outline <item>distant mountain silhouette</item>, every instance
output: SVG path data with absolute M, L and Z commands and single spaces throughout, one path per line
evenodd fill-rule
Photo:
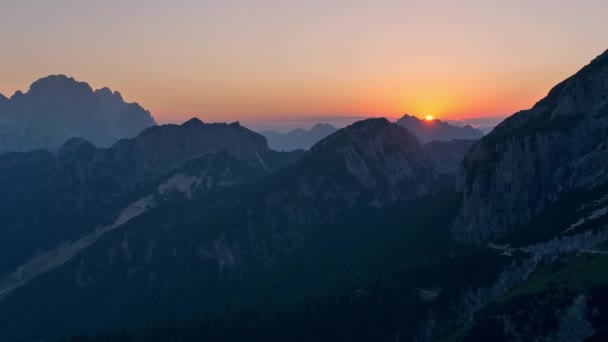
M 25 151 L 43 148 L 55 150 L 71 137 L 81 137 L 100 147 L 108 146 L 120 139 L 133 137 L 145 128 L 157 125 L 150 113 L 137 104 L 124 102 L 121 95 L 106 88 L 95 91 L 86 83 L 77 81 L 64 75 L 54 75 L 39 80 L 33 83 L 27 93 L 17 92 L 9 99 L 0 96 L 0 152 L 13 151 Z
M 260 131 L 260 133 L 266 137 L 270 148 L 280 151 L 289 151 L 301 149 L 306 150 L 310 149 L 313 145 L 322 139 L 337 131 L 337 128 L 330 124 L 322 123 L 318 123 L 309 130 L 298 128 L 285 133 L 281 133 L 276 131 Z
M 1 118 L 3 111 L 4 113 L 5 108 L 8 103 L 9 100 L 2 94 L 0 94 L 0 116 Z
M 456 139 L 463 140 L 477 140 L 484 136 L 483 132 L 468 125 L 461 127 L 455 126 L 443 121 L 437 119 L 430 121 L 422 120 L 414 116 L 408 115 L 407 114 L 395 122 L 399 125 L 406 128 L 411 132 L 423 143 L 429 142 L 434 140 L 441 141 L 448 141 Z

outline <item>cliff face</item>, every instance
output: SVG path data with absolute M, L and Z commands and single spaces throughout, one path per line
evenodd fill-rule
M 487 241 L 504 236 L 531 220 L 550 204 L 555 202 L 565 193 L 608 184 L 608 54 L 607 51 L 576 74 L 552 89 L 546 98 L 538 102 L 532 109 L 520 112 L 507 119 L 471 148 L 463 162 L 458 187 L 463 193 L 463 209 L 452 230 L 457 238 L 474 241 Z

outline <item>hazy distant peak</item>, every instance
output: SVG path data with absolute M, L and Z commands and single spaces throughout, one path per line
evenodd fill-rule
M 316 123 L 310 130 L 310 131 L 329 130 L 336 130 L 336 127 L 330 124 L 326 123 Z
M 93 91 L 89 84 L 85 82 L 77 82 L 74 78 L 63 75 L 51 75 L 40 79 L 31 84 L 29 91 L 35 93 L 53 91 L 51 92 L 68 91 L 74 91 L 91 92 Z
M 411 132 L 423 143 L 435 140 L 442 141 L 448 141 L 456 139 L 470 139 L 474 140 L 483 137 L 483 132 L 468 125 L 461 127 L 452 125 L 439 119 L 435 119 L 430 121 L 420 119 L 420 118 L 407 114 L 396 121 L 397 124 L 408 129 Z
M 124 101 L 124 100 L 120 92 L 116 91 L 112 91 L 111 89 L 107 87 L 103 87 L 103 88 L 96 90 L 95 89 L 95 94 L 99 97 L 112 98 L 115 100 L 120 101 Z
M 0 151 L 27 151 L 42 148 L 56 150 L 68 139 L 75 136 L 81 136 L 99 146 L 108 146 L 120 139 L 134 137 L 147 127 L 157 125 L 149 112 L 137 104 L 125 102 L 120 93 L 104 88 L 94 91 L 88 83 L 78 81 L 65 75 L 51 75 L 33 82 L 26 94 L 18 90 L 9 100 L 0 100 L 3 116 L 0 141 Z
M 285 133 L 282 133 L 274 131 L 265 131 L 259 132 L 267 138 L 269 146 L 273 149 L 283 151 L 290 151 L 302 149 L 307 150 L 320 140 L 337 131 L 337 128 L 330 124 L 324 123 L 318 123 L 309 130 L 298 128 L 292 130 Z

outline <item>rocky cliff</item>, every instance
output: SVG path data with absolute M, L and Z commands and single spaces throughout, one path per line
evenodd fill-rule
M 565 194 L 575 191 L 600 186 L 608 182 L 608 52 L 605 52 L 580 71 L 552 89 L 547 97 L 537 103 L 532 109 L 519 112 L 504 121 L 472 148 L 464 159 L 459 185 L 464 197 L 463 209 L 453 229 L 456 238 L 479 241 L 490 240 L 504 236 L 526 223 Z

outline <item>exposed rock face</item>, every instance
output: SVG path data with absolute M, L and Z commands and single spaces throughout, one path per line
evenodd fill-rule
M 437 119 L 430 121 L 425 121 L 413 116 L 405 114 L 403 117 L 396 121 L 396 124 L 406 128 L 418 138 L 423 144 L 434 140 L 440 141 L 461 140 L 477 140 L 484 136 L 483 132 L 468 125 L 461 127 L 455 126 Z
M 536 104 L 532 109 L 520 112 L 507 119 L 471 149 L 464 160 L 459 185 L 464 197 L 463 208 L 453 230 L 457 238 L 475 241 L 491 240 L 508 234 L 537 215 L 551 203 L 555 202 L 562 194 L 576 190 L 605 185 L 608 180 L 608 51 L 600 56 L 576 74 L 552 89 L 547 97 Z
M 241 160 L 237 159 L 226 151 L 223 150 L 216 153 L 210 153 L 187 161 L 178 168 L 163 177 L 160 182 L 155 195 L 162 197 L 166 200 L 168 196 L 179 195 L 191 200 L 196 194 L 224 187 L 232 186 L 246 182 L 267 175 L 265 168 L 261 167 L 255 167 Z
M 410 132 L 383 119 L 369 119 L 360 121 L 333 134 L 320 142 L 312 148 L 311 152 L 319 158 L 324 158 L 345 168 L 346 173 L 374 195 L 373 202 L 378 205 L 382 203 L 419 196 L 429 192 L 435 176 L 433 165 L 417 140 Z
M 113 93 L 107 88 L 94 92 L 89 85 L 61 75 L 45 77 L 33 83 L 27 93 L 18 92 L 8 100 L 0 100 L 0 152 L 13 151 L 27 151 L 42 148 L 53 150 L 60 146 L 71 137 L 83 137 L 97 146 L 108 146 L 119 139 L 133 137 L 145 128 L 156 125 L 150 113 L 136 104 L 125 103 L 119 93 Z
M 309 130 L 297 129 L 285 133 L 281 133 L 274 131 L 263 131 L 259 133 L 263 135 L 268 139 L 269 148 L 280 151 L 289 151 L 301 149 L 306 150 L 310 149 L 311 147 L 322 139 L 337 131 L 337 128 L 330 124 L 318 123 Z
M 253 234 L 262 234 L 256 240 L 264 240 L 268 236 L 273 236 L 274 253 L 287 253 L 302 246 L 313 227 L 334 224 L 358 208 L 383 207 L 397 201 L 409 199 L 433 192 L 435 188 L 436 175 L 432 164 L 415 137 L 406 130 L 384 119 L 368 119 L 353 124 L 327 137 L 314 146 L 308 155 L 299 162 L 273 176 L 267 187 L 256 196 L 262 207 L 250 210 L 254 212 L 260 210 L 264 213 L 253 216 L 262 218 L 262 220 L 249 220 L 248 225 Z M 263 254 L 260 258 L 272 258 Z

